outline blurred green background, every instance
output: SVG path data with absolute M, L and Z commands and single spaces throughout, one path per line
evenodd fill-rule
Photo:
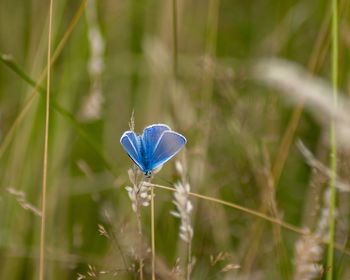
M 125 187 L 130 185 L 127 172 L 132 163 L 120 146 L 119 139 L 134 113 L 135 130 L 139 132 L 148 124 L 165 123 L 186 136 L 188 141 L 186 148 L 177 158 L 186 163 L 192 191 L 234 202 L 284 220 L 301 228 L 306 227 L 315 232 L 321 216 L 327 179 L 308 165 L 295 144 L 296 139 L 301 139 L 320 161 L 328 165 L 327 127 L 320 125 L 312 113 L 303 113 L 290 143 L 285 162 L 278 156 L 285 131 L 298 105 L 290 102 L 276 90 L 264 86 L 251 75 L 250 68 L 262 57 L 277 57 L 292 61 L 314 74 L 330 82 L 330 1 L 293 1 L 177 0 L 177 49 L 174 42 L 173 21 L 173 2 L 169 0 L 91 1 L 54 1 L 53 18 L 52 53 L 56 55 L 51 72 L 51 100 L 48 165 L 46 265 L 47 279 L 138 279 L 136 255 L 136 221 Z M 47 64 L 48 17 L 49 1 L 28 0 L 24 1 L 0 0 L 0 188 L 0 279 L 37 279 L 40 235 L 40 212 L 44 135 L 45 97 L 40 91 L 45 91 L 46 82 L 44 70 Z M 298 262 L 295 247 L 301 236 L 239 211 L 193 198 L 194 210 L 192 219 L 194 230 L 192 254 L 196 261 L 193 268 L 192 279 L 296 279 Z M 171 192 L 156 189 L 156 238 L 157 272 L 159 279 L 182 279 L 176 268 L 182 269 L 186 254 L 185 246 L 178 236 L 179 221 L 168 213 L 174 209 Z M 350 92 L 350 2 L 340 0 L 339 37 L 339 57 L 340 88 L 347 96 Z M 349 193 L 343 192 L 339 198 L 337 222 L 337 240 L 346 248 L 349 229 Z M 349 256 L 340 250 L 335 253 L 334 279 L 350 279 Z M 172 159 L 155 177 L 154 182 L 171 187 L 178 179 Z M 145 247 L 150 247 L 150 208 L 142 208 L 142 219 Z M 340 150 L 339 168 L 343 179 L 349 179 L 347 151 Z M 145 279 L 150 279 L 150 253 L 145 249 Z M 99 233 L 99 224 L 109 232 L 109 239 Z M 324 254 L 320 252 L 320 258 L 310 262 L 324 264 Z M 40 84 L 36 91 L 29 79 Z M 229 269 L 229 263 L 240 267 Z

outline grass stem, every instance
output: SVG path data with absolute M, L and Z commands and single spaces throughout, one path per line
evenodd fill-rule
M 172 0 L 172 4 L 173 20 L 173 67 L 175 68 L 173 68 L 175 79 L 177 79 L 178 75 L 178 40 L 177 21 L 177 0 Z
M 139 206 L 138 207 L 138 212 L 136 216 L 137 218 L 138 233 L 140 241 L 140 247 L 141 245 L 143 240 L 142 233 L 142 229 L 141 216 Z M 143 274 L 143 258 L 141 254 L 140 253 L 139 260 L 139 272 L 140 280 L 142 280 L 144 279 Z
M 191 276 L 192 264 L 192 240 L 190 239 L 187 245 L 187 261 L 186 276 L 186 280 L 190 280 Z
M 151 186 L 151 238 L 152 256 L 152 280 L 153 280 L 157 279 L 155 277 L 155 228 L 154 205 L 154 188 L 155 187 Z
M 41 210 L 42 214 L 41 218 L 40 241 L 40 247 L 39 270 L 39 279 L 44 280 L 45 274 L 45 239 L 46 217 L 46 201 L 47 183 L 48 149 L 49 126 L 50 108 L 50 88 L 51 66 L 51 50 L 52 28 L 53 0 L 50 0 L 49 15 L 48 41 L 47 62 L 47 84 L 46 93 L 45 116 L 45 124 L 44 147 L 43 169 L 42 176 L 42 201 Z
M 331 144 L 330 163 L 331 172 L 330 183 L 329 212 L 329 236 L 327 256 L 327 273 L 326 280 L 333 280 L 334 262 L 334 249 L 335 227 L 335 220 L 334 216 L 336 205 L 336 191 L 335 187 L 337 170 L 337 149 L 336 140 L 335 121 L 333 118 L 331 123 L 330 140 Z M 336 107 L 337 105 L 338 74 L 338 9 L 338 5 L 337 0 L 332 0 L 332 27 L 331 31 L 332 35 L 331 51 L 332 53 L 331 57 L 332 73 L 333 99 L 333 106 Z

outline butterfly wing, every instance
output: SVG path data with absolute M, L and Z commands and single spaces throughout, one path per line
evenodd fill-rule
M 155 124 L 148 126 L 144 129 L 142 137 L 146 153 L 146 157 L 148 157 L 148 158 L 153 155 L 156 145 L 158 142 L 161 136 L 164 131 L 169 131 L 170 127 L 164 124 Z
M 120 142 L 124 149 L 128 154 L 129 156 L 142 171 L 145 171 L 145 167 L 143 161 L 143 159 L 141 153 L 141 144 L 140 137 L 136 135 L 133 131 L 127 131 L 120 137 Z
M 150 168 L 151 170 L 155 169 L 163 164 L 177 154 L 186 143 L 186 138 L 182 135 L 173 131 L 168 130 L 163 132 L 160 137 L 154 148 L 154 151 L 151 157 Z

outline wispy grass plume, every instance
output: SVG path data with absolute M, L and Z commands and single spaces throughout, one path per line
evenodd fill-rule
M 143 238 L 141 216 L 141 207 L 146 207 L 150 205 L 151 201 L 151 187 L 145 184 L 144 175 L 135 164 L 133 167 L 128 170 L 129 179 L 132 185 L 126 187 L 129 197 L 131 201 L 132 209 L 135 212 L 137 220 L 137 224 L 140 246 L 142 246 L 143 242 Z M 143 272 L 144 260 L 143 253 L 139 252 L 137 257 L 139 262 L 139 273 L 140 279 L 143 279 Z
M 105 51 L 105 41 L 100 28 L 97 15 L 96 2 L 95 0 L 90 0 L 87 4 L 86 11 L 86 15 L 88 27 L 88 37 L 89 41 L 90 55 L 88 65 L 88 71 L 90 78 L 90 91 L 83 101 L 82 106 L 80 110 L 80 119 L 84 121 L 88 121 L 95 120 L 101 118 L 101 112 L 104 99 L 102 92 L 102 75 L 104 71 L 105 65 L 104 59 Z
M 322 246 L 317 238 L 313 235 L 307 235 L 301 237 L 296 244 L 295 267 L 295 271 L 294 280 L 306 280 L 319 279 L 322 275 L 324 271 L 323 267 L 320 263 L 322 259 L 323 255 L 323 250 Z
M 350 116 L 348 112 L 349 103 L 349 99 L 341 95 L 336 98 L 337 106 L 330 106 L 333 102 L 333 91 L 331 84 L 324 79 L 313 76 L 299 65 L 292 62 L 280 59 L 262 59 L 256 65 L 253 74 L 256 79 L 272 87 L 277 89 L 286 96 L 287 100 L 298 103 L 301 101 L 305 102 L 305 106 L 312 114 L 325 128 L 330 128 L 332 121 L 338 137 L 333 139 L 338 145 L 345 149 L 349 150 L 350 146 L 348 141 L 350 133 Z
M 185 170 L 185 166 L 180 163 L 182 162 L 178 161 L 174 164 L 176 165 L 176 169 L 181 179 L 174 184 L 175 189 L 173 202 L 176 207 L 176 211 L 172 211 L 171 214 L 181 220 L 179 235 L 182 240 L 187 243 L 187 258 L 186 275 L 186 279 L 189 280 L 191 275 L 192 265 L 192 247 L 193 229 L 191 219 L 191 215 L 193 207 L 191 202 L 189 198 L 190 189 L 190 185 L 186 177 L 187 172 Z

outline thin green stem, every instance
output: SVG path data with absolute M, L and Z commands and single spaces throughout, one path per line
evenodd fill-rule
M 23 69 L 19 67 L 12 56 L 13 55 L 5 54 L 0 54 L 0 60 L 11 69 L 20 76 L 20 77 L 34 88 L 37 88 L 39 92 L 45 94 L 46 90 L 35 82 L 35 81 L 28 76 Z
M 188 244 L 187 245 L 187 262 L 186 275 L 186 279 L 189 280 L 191 279 L 192 262 L 192 240 L 189 240 Z
M 140 207 L 138 204 L 138 212 L 136 214 L 137 220 L 138 232 L 140 243 L 140 247 L 143 241 L 142 234 L 141 214 L 140 213 Z M 139 272 L 140 280 L 142 280 L 144 279 L 143 274 L 143 259 L 142 254 L 140 254 L 139 259 Z
M 337 149 L 336 140 L 335 121 L 333 118 L 331 124 L 330 139 L 331 143 L 330 164 L 331 171 L 330 184 L 329 211 L 329 236 L 327 258 L 327 275 L 326 280 L 333 280 L 334 262 L 334 250 L 335 228 L 335 220 L 334 216 L 336 205 L 336 192 L 335 185 L 337 170 Z M 333 106 L 336 107 L 337 105 L 338 73 L 338 5 L 337 0 L 333 0 L 332 3 L 332 50 L 331 48 L 332 53 L 331 57 L 332 73 L 333 99 Z
M 157 279 L 155 277 L 155 228 L 154 205 L 154 187 L 151 187 L 151 238 L 152 256 L 152 280 L 153 280 Z
M 173 68 L 175 79 L 177 79 L 178 75 L 178 40 L 177 21 L 177 0 L 173 0 L 172 3 L 173 21 L 173 67 L 175 68 Z
M 46 217 L 46 200 L 47 184 L 48 150 L 48 146 L 50 109 L 50 89 L 51 67 L 51 50 L 52 28 L 53 0 L 50 0 L 49 15 L 48 43 L 47 62 L 47 84 L 46 93 L 45 116 L 45 124 L 44 147 L 43 169 L 42 180 L 42 200 L 41 211 L 42 213 L 41 218 L 40 241 L 40 248 L 39 271 L 39 279 L 44 280 L 45 276 L 45 239 Z
M 139 246 L 142 247 L 143 241 L 142 221 L 141 220 L 141 206 L 140 202 L 137 200 L 136 214 L 138 231 L 139 241 Z M 143 273 L 144 261 L 143 256 L 143 252 L 141 252 L 138 257 L 139 257 L 139 274 L 140 280 L 144 279 Z M 135 182 L 138 182 L 137 185 L 138 192 L 141 188 L 141 184 L 144 182 L 142 181 L 144 180 L 138 181 L 138 175 L 137 168 L 134 164 L 133 168 L 133 172 L 134 176 L 133 184 L 135 184 Z M 133 129 L 133 114 L 132 117 L 132 122 L 131 120 L 132 125 L 130 125 L 130 129 L 134 130 Z

